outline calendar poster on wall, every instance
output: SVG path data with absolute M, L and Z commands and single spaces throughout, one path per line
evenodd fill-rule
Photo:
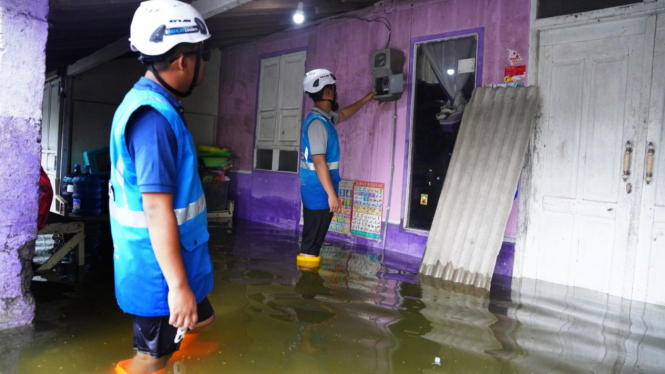
M 338 196 L 342 207 L 341 213 L 335 213 L 329 227 L 329 231 L 349 235 L 351 230 L 351 221 L 353 198 L 353 191 L 354 181 L 342 180 L 339 184 Z
M 351 235 L 377 241 L 381 241 L 382 220 L 384 193 L 384 184 L 380 183 L 356 181 L 353 188 L 353 198 L 351 228 Z

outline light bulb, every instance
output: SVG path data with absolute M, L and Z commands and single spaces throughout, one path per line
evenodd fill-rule
M 447 72 L 448 75 L 454 75 L 455 73 L 454 69 L 448 69 Z
M 304 3 L 300 2 L 298 3 L 298 7 L 296 11 L 293 16 L 293 21 L 297 24 L 301 24 L 304 22 L 305 18 L 303 8 L 303 4 Z

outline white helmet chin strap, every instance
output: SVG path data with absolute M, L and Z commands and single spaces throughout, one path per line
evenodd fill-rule
M 198 52 L 196 59 L 194 74 L 192 81 L 189 87 L 187 92 L 182 92 L 177 90 L 164 81 L 157 71 L 153 66 L 153 62 L 147 62 L 147 69 L 151 71 L 160 84 L 170 92 L 176 96 L 182 98 L 187 97 L 191 95 L 193 90 L 196 85 L 200 71 L 200 66 L 201 56 Z M 139 59 L 143 62 L 142 55 Z

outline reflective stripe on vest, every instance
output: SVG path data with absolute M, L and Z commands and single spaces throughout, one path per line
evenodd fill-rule
M 123 226 L 135 228 L 148 228 L 146 214 L 142 211 L 132 211 L 125 207 L 119 207 L 115 204 L 110 204 L 109 211 L 110 216 Z M 178 226 L 180 226 L 186 222 L 194 218 L 206 210 L 206 204 L 205 197 L 203 194 L 197 201 L 190 203 L 187 207 L 179 209 L 175 209 L 174 213 L 176 217 Z
M 302 160 L 301 161 L 301 168 L 304 168 L 312 171 L 316 171 L 314 163 L 308 163 Z M 332 163 L 327 163 L 329 171 L 330 170 L 335 170 L 339 169 L 339 162 L 330 162 Z

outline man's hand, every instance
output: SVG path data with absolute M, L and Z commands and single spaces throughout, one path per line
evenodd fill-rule
M 365 105 L 371 102 L 376 94 L 376 92 L 370 92 L 370 93 L 366 95 L 363 99 L 361 99 L 362 104 Z
M 329 195 L 328 199 L 328 203 L 330 208 L 330 212 L 336 213 L 340 213 L 342 208 L 340 202 L 339 198 L 335 195 Z
M 180 329 L 193 329 L 198 321 L 196 298 L 189 287 L 184 287 L 180 289 L 170 289 L 168 295 L 168 301 L 170 312 L 169 324 Z

